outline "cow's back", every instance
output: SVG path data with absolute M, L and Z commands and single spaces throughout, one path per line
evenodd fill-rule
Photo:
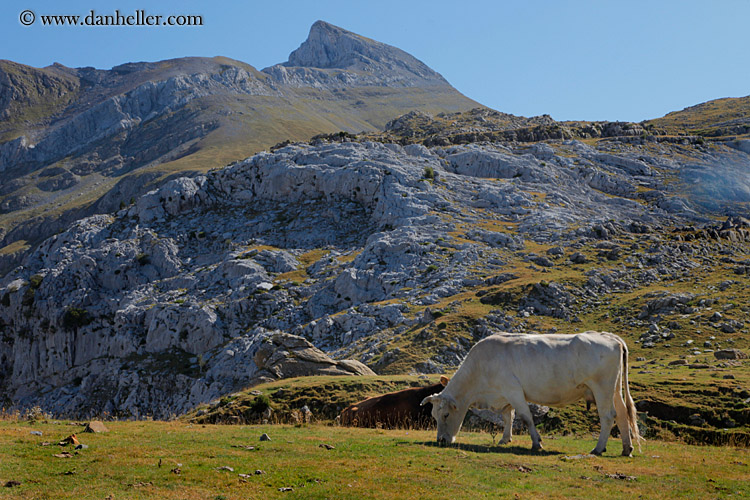
M 480 388 L 492 393 L 501 393 L 512 386 L 520 386 L 527 401 L 551 406 L 567 404 L 584 396 L 586 384 L 612 374 L 612 370 L 619 371 L 621 363 L 621 342 L 617 336 L 604 332 L 586 332 L 572 335 L 557 334 L 493 335 L 482 340 L 474 346 L 462 365 L 466 375 L 460 378 L 473 380 Z

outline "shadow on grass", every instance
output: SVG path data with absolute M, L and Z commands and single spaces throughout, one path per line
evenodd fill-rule
M 460 443 L 455 443 L 449 446 L 439 445 L 434 441 L 424 441 L 420 442 L 408 441 L 398 441 L 396 445 L 417 445 L 428 446 L 438 448 L 452 448 L 464 451 L 468 451 L 478 453 L 494 453 L 533 456 L 552 456 L 561 455 L 562 453 L 558 451 L 551 451 L 545 450 L 537 451 L 533 451 L 528 447 L 517 446 L 513 445 L 507 446 L 493 446 L 479 445 Z

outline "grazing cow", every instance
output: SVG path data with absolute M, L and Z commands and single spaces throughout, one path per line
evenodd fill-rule
M 505 426 L 501 444 L 510 443 L 514 410 L 518 413 L 528 428 L 532 439 L 532 450 L 542 450 L 540 435 L 535 428 L 527 402 L 553 406 L 563 406 L 584 398 L 588 401 L 594 400 L 600 417 L 601 431 L 598 442 L 592 453 L 600 456 L 606 449 L 606 444 L 615 419 L 622 436 L 623 448 L 622 455 L 631 456 L 633 439 L 640 445 L 641 438 L 637 426 L 635 406 L 628 387 L 628 350 L 624 341 L 613 333 L 590 331 L 573 335 L 554 334 L 542 335 L 492 335 L 477 343 L 470 351 L 456 373 L 441 393 L 426 397 L 421 404 L 432 403 L 432 415 L 437 422 L 437 439 L 439 444 L 449 444 L 454 441 L 469 407 L 490 408 L 502 412 Z
M 370 398 L 350 406 L 343 410 L 340 416 L 340 425 L 360 427 L 374 427 L 381 425 L 386 428 L 401 427 L 425 427 L 431 425 L 431 417 L 430 408 L 419 405 L 425 397 L 442 390 L 449 380 L 445 377 L 441 377 L 441 382 L 431 386 L 411 388 Z

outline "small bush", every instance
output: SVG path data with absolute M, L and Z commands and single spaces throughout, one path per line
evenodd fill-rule
M 434 264 L 430 264 L 432 265 L 427 266 L 426 271 L 427 272 L 429 273 L 437 271 L 440 268 L 436 265 Z
M 45 277 L 39 274 L 33 274 L 29 279 L 29 283 L 31 288 L 35 290 L 38 289 L 42 282 L 44 278 Z
M 436 176 L 435 177 L 435 172 L 433 168 L 431 166 L 427 166 L 424 170 L 424 178 L 430 180 L 434 180 Z
M 69 330 L 87 325 L 91 323 L 92 319 L 89 313 L 84 309 L 75 307 L 71 307 L 66 310 L 63 317 L 63 327 Z
M 261 414 L 265 411 L 270 407 L 270 400 L 267 395 L 261 394 L 254 399 L 250 405 L 250 411 L 257 414 Z

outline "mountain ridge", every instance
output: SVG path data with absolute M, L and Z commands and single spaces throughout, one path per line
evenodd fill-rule
M 153 62 L 125 63 L 106 71 L 93 68 L 67 68 L 58 64 L 39 69 L 0 61 L 0 113 L 9 118 L 0 121 L 0 168 L 7 180 L 0 192 L 0 273 L 8 270 L 27 249 L 75 220 L 92 213 L 112 211 L 142 193 L 158 179 L 165 179 L 179 172 L 199 172 L 238 160 L 286 139 L 303 140 L 321 132 L 380 130 L 392 117 L 415 108 L 433 112 L 469 109 L 479 105 L 456 91 L 441 78 L 419 79 L 401 65 L 392 69 L 369 58 L 369 71 L 275 65 L 260 72 L 251 65 L 223 57 L 205 58 L 192 57 Z M 336 53 L 345 54 L 348 50 L 387 55 L 378 58 L 425 66 L 407 53 L 320 22 L 310 29 L 313 37 L 323 29 L 336 32 L 343 45 Z M 347 40 L 358 40 L 355 48 Z

